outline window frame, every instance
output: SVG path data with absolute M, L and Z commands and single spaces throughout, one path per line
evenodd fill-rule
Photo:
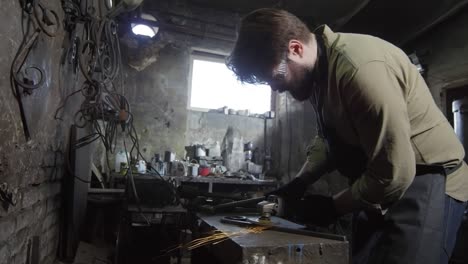
M 188 92 L 187 109 L 190 110 L 203 112 L 207 112 L 211 109 L 209 108 L 205 108 L 193 107 L 191 106 L 192 86 L 194 60 L 198 59 L 201 60 L 209 61 L 213 62 L 224 63 L 226 58 L 227 58 L 228 54 L 218 53 L 208 51 L 201 49 L 192 49 L 190 56 L 190 67 L 188 83 Z
M 194 48 L 190 54 L 190 67 L 188 79 L 188 88 L 187 109 L 189 110 L 203 112 L 208 112 L 212 109 L 210 108 L 191 107 L 191 103 L 192 89 L 192 84 L 194 60 L 201 60 L 220 63 L 225 63 L 226 59 L 229 54 L 225 53 L 202 49 Z M 270 111 L 272 111 L 274 106 L 273 104 L 274 92 L 272 91 L 270 95 Z M 240 109 L 235 109 L 238 110 Z

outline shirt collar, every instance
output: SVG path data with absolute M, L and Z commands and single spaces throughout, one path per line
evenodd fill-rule
M 337 39 L 339 34 L 338 34 L 334 32 L 326 25 L 322 25 L 318 27 L 312 32 L 315 34 L 321 36 L 324 40 L 326 46 L 330 47 L 334 41 L 335 42 Z

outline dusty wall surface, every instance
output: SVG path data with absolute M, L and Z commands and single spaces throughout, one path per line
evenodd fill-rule
M 122 39 L 125 67 L 125 87 L 135 120 L 135 126 L 140 139 L 140 149 L 145 158 L 149 159 L 156 153 L 163 154 L 165 150 L 175 151 L 178 158 L 183 158 L 186 146 L 192 144 L 203 144 L 208 147 L 218 141 L 221 145 L 229 127 L 236 128 L 245 142 L 253 141 L 255 145 L 263 149 L 264 121 L 258 118 L 203 112 L 188 109 L 190 78 L 190 70 L 191 57 L 193 50 L 202 50 L 209 53 L 222 54 L 229 54 L 233 46 L 235 37 L 235 26 L 240 18 L 234 13 L 217 11 L 212 9 L 193 6 L 184 1 L 159 1 L 145 3 L 145 10 L 163 23 L 160 34 L 156 40 L 147 41 L 135 38 L 131 33 L 126 34 Z M 123 148 L 121 143 L 117 148 Z
M 436 102 L 447 115 L 451 115 L 451 112 L 446 113 L 446 92 L 451 89 L 462 87 L 466 87 L 468 83 L 468 35 L 466 31 L 466 25 L 468 22 L 468 9 L 464 8 L 452 17 L 438 25 L 432 30 L 404 48 L 409 52 L 416 51 L 419 55 L 423 64 L 427 69 L 426 81 Z
M 74 89 L 74 84 L 77 77 L 67 63 L 60 65 L 62 56 L 65 33 L 62 26 L 54 38 L 41 33 L 33 46 L 25 63 L 25 67 L 35 65 L 43 69 L 45 74 L 43 84 L 29 95 L 22 94 L 25 115 L 32 139 L 26 141 L 20 116 L 19 105 L 13 94 L 10 82 L 10 67 L 23 38 L 22 27 L 22 12 L 18 1 L 4 1 L 0 8 L 0 47 L 2 51 L 0 57 L 0 184 L 7 184 L 9 189 L 15 192 L 16 206 L 0 207 L 0 263 L 25 263 L 28 244 L 33 236 L 39 236 L 40 263 L 52 263 L 56 256 L 59 233 L 59 217 L 61 205 L 61 180 L 63 173 L 63 154 L 67 141 L 68 130 L 72 119 L 71 113 L 76 110 L 78 102 L 68 104 L 61 115 L 65 121 L 54 120 L 54 114 L 65 96 Z M 61 22 L 64 17 L 60 1 L 40 1 L 58 14 Z

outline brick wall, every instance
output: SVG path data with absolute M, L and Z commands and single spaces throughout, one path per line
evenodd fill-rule
M 23 99 L 26 116 L 31 133 L 31 140 L 26 141 L 23 131 L 18 104 L 13 95 L 10 85 L 10 66 L 22 40 L 20 0 L 2 1 L 0 8 L 0 77 L 0 184 L 7 184 L 11 190 L 16 190 L 16 205 L 8 208 L 0 207 L 0 264 L 26 263 L 29 242 L 33 236 L 39 236 L 40 264 L 53 263 L 56 258 L 58 244 L 61 201 L 61 182 L 64 161 L 63 154 L 67 140 L 67 132 L 72 119 L 71 115 L 76 109 L 78 102 L 70 102 L 65 109 L 63 116 L 64 121 L 55 120 L 53 115 L 65 96 L 76 88 L 71 80 L 77 80 L 68 62 L 60 66 L 60 61 L 63 51 L 63 42 L 67 39 L 62 25 L 56 37 L 51 37 L 41 34 L 30 52 L 24 65 L 37 65 L 44 69 L 45 80 L 42 86 Z M 60 0 L 40 0 L 43 5 L 57 12 L 62 24 L 63 12 Z
M 40 255 L 41 259 L 40 263 L 53 263 L 57 251 L 59 230 L 59 220 L 61 204 L 60 188 L 60 184 L 57 182 L 44 184 L 36 187 L 30 187 L 21 191 L 21 201 L 13 208 L 2 217 L 0 219 L 0 263 L 25 263 L 29 239 L 34 236 L 40 236 Z

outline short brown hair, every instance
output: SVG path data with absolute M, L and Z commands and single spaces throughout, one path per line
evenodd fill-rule
M 238 38 L 232 53 L 227 60 L 227 65 L 237 76 L 240 81 L 248 83 L 265 83 L 265 78 L 269 76 L 269 71 L 275 64 L 279 63 L 282 57 L 287 50 L 289 41 L 295 39 L 305 42 L 309 41 L 311 37 L 310 31 L 306 24 L 294 15 L 284 10 L 269 8 L 262 8 L 254 11 L 244 17 L 241 21 Z

